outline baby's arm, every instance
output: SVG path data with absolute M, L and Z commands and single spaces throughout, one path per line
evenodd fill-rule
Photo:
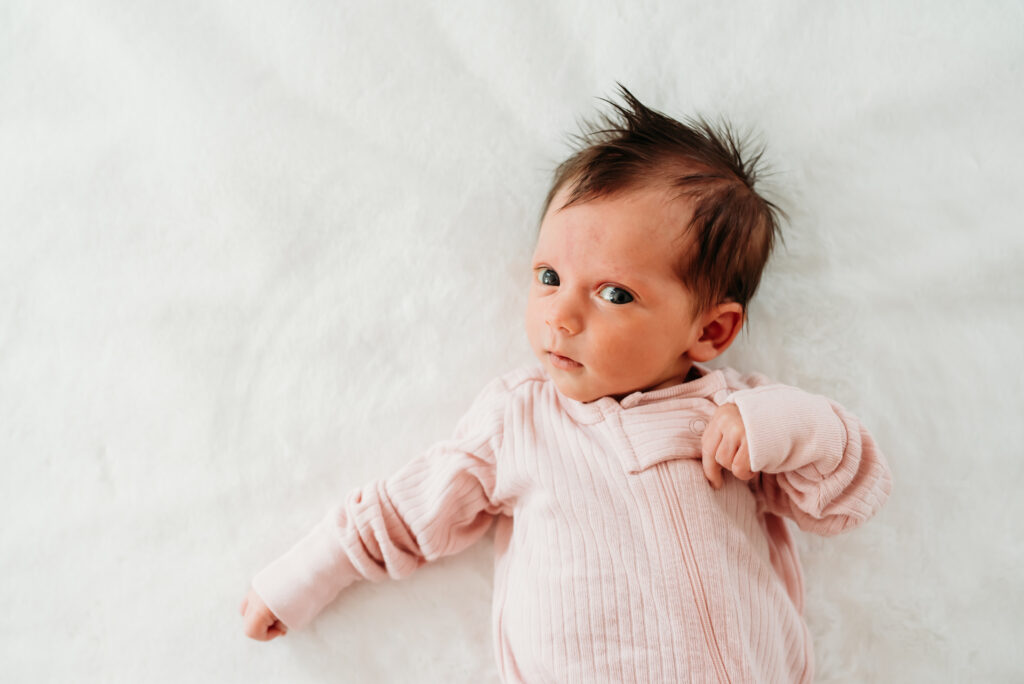
M 759 485 L 768 511 L 791 518 L 801 529 L 823 535 L 833 535 L 860 524 L 874 515 L 882 506 L 891 492 L 891 475 L 884 457 L 870 434 L 856 417 L 832 400 L 785 385 L 763 383 L 763 376 L 748 376 L 750 385 L 760 385 L 734 392 L 725 402 L 735 404 L 743 420 L 750 471 L 761 474 Z
M 304 628 L 346 585 L 363 578 L 374 581 L 404 578 L 426 562 L 460 551 L 482 537 L 503 507 L 494 497 L 496 473 L 495 455 L 500 446 L 504 413 L 509 394 L 500 378 L 486 387 L 457 426 L 454 438 L 436 445 L 389 477 L 350 492 L 343 504 L 336 506 L 294 547 L 255 576 L 251 588 L 288 631 Z

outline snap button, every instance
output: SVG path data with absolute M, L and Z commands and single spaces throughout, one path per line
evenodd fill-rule
M 689 426 L 690 430 L 695 434 L 700 435 L 704 432 L 707 426 L 707 422 L 702 418 L 695 418 L 691 420 Z

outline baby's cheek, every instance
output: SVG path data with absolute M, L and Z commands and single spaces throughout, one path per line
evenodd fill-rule
M 531 299 L 526 309 L 526 313 L 524 321 L 524 329 L 532 349 L 536 352 L 540 345 L 539 332 L 539 327 L 537 321 L 536 309 Z
M 631 338 L 619 335 L 608 335 L 600 346 L 601 367 L 612 377 L 626 378 L 633 374 L 642 363 L 645 355 L 643 349 L 643 340 L 636 338 Z

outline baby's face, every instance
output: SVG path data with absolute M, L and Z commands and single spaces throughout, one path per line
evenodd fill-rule
M 686 353 L 700 335 L 701 327 L 693 317 L 694 299 L 673 270 L 681 252 L 680 227 L 688 224 L 691 212 L 688 201 L 670 200 L 667 188 L 643 187 L 558 210 L 567 197 L 564 189 L 554 198 L 544 219 L 533 258 L 533 276 L 526 314 L 526 329 L 533 351 L 564 395 L 586 403 L 604 396 L 621 397 L 638 390 L 653 390 L 683 382 L 693 362 Z

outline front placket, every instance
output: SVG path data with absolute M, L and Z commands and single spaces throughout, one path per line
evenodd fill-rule
M 730 680 L 711 617 L 708 598 L 701 575 L 682 504 L 683 495 L 665 463 L 673 460 L 701 458 L 701 435 L 718 405 L 712 399 L 705 397 L 678 397 L 650 404 L 629 406 L 613 413 L 621 437 L 623 461 L 632 476 L 650 469 L 656 478 L 665 509 L 669 512 L 670 521 L 679 543 L 679 550 L 701 626 L 702 633 L 719 682 L 729 683 Z

